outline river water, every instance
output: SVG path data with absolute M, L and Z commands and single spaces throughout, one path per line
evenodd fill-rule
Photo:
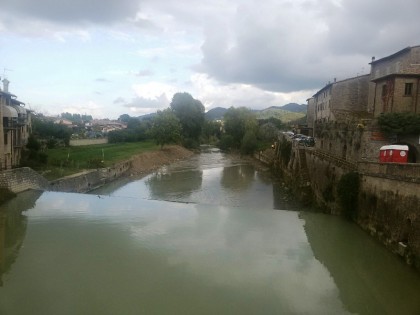
M 230 158 L 213 149 L 187 160 L 177 163 L 139 180 L 127 179 L 118 181 L 89 195 L 51 192 L 25 192 L 0 208 L 0 314 L 328 314 L 420 314 L 420 276 L 354 224 L 339 218 L 304 210 L 293 200 L 284 186 L 271 178 L 268 172 L 243 161 Z

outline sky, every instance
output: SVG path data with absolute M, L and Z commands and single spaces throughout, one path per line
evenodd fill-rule
M 32 110 L 45 115 L 57 115 L 66 112 L 91 115 L 95 118 L 115 119 L 124 113 L 135 117 L 167 108 L 176 92 L 187 92 L 202 102 L 207 110 L 216 107 L 244 106 L 255 110 L 292 103 L 306 104 L 306 100 L 327 83 L 369 73 L 371 57 L 382 58 L 409 46 L 420 45 L 420 0 L 414 0 L 257 0 L 215 0 L 207 1 L 185 0 L 0 0 L 0 77 L 10 80 L 9 91 L 14 94 Z

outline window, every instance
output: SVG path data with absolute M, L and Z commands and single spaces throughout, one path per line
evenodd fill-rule
M 413 83 L 405 83 L 405 90 L 404 94 L 405 96 L 409 96 L 413 94 L 412 93 Z

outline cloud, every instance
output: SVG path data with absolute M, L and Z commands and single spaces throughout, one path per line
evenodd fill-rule
M 215 31 L 210 22 L 206 30 L 204 43 L 202 47 L 203 57 L 196 70 L 209 75 L 220 82 L 248 84 L 270 91 L 285 92 L 319 88 L 326 82 L 334 77 L 342 79 L 357 75 L 363 66 L 367 68 L 371 57 L 381 51 L 391 53 L 409 45 L 416 44 L 420 35 L 420 19 L 416 18 L 414 12 L 420 12 L 420 3 L 416 0 L 409 0 L 411 5 L 406 17 L 406 9 L 394 14 L 395 8 L 377 0 L 368 3 L 358 0 L 354 1 L 346 0 L 330 2 L 324 1 L 286 1 L 268 0 L 263 2 L 249 1 L 239 5 L 235 15 L 231 16 L 231 20 L 220 25 L 221 31 Z
M 154 72 L 149 69 L 144 69 L 137 72 L 134 72 L 134 75 L 138 77 L 146 77 L 153 76 L 154 74 Z
M 37 19 L 62 24 L 90 23 L 107 24 L 135 17 L 139 7 L 139 2 L 134 0 L 121 0 L 117 1 L 111 0 L 92 0 L 88 1 L 82 0 L 71 0 L 73 1 L 57 0 L 53 1 L 49 0 L 40 0 L 36 1 L 30 0 L 14 0 L 16 1 L 1 0 L 0 5 L 3 13 L 17 15 L 22 18 Z
M 263 109 L 272 106 L 280 106 L 292 102 L 301 103 L 306 103 L 306 99 L 314 94 L 316 90 L 308 90 L 289 93 L 285 93 L 266 91 L 251 85 L 235 83 L 227 84 L 221 84 L 204 74 L 196 74 L 191 77 L 192 90 L 195 98 L 199 99 L 203 103 L 207 110 L 216 107 L 228 107 L 232 106 L 237 107 L 245 107 L 255 109 Z

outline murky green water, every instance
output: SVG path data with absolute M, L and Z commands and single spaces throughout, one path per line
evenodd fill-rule
M 270 177 L 248 165 L 228 159 L 219 153 L 207 153 L 169 167 L 142 180 L 130 183 L 121 181 L 90 195 L 26 192 L 0 208 L 0 259 L 1 265 L 0 314 L 353 314 L 418 314 L 420 309 L 420 276 L 354 225 L 335 217 L 301 211 L 279 183 L 273 183 Z

